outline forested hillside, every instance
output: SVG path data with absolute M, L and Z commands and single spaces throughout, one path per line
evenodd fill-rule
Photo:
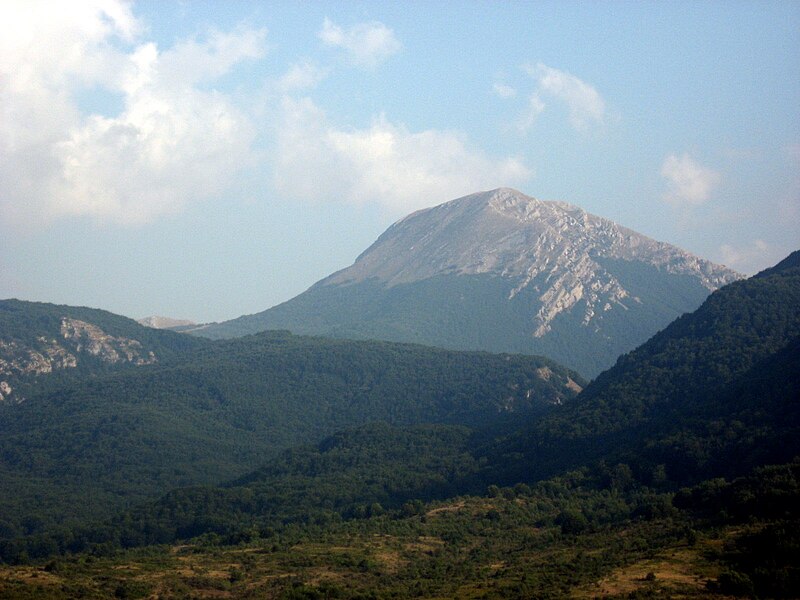
M 601 458 L 632 463 L 644 478 L 654 472 L 679 484 L 705 477 L 736 474 L 763 461 L 783 462 L 800 453 L 800 345 L 800 267 L 795 253 L 779 265 L 752 278 L 729 285 L 715 293 L 694 313 L 684 315 L 635 351 L 620 358 L 615 366 L 593 381 L 571 405 L 492 447 L 486 454 L 499 469 L 507 469 L 510 478 L 547 476 Z M 522 460 L 505 460 L 503 456 L 526 457 Z
M 0 300 L 0 403 L 23 403 L 28 396 L 50 389 L 57 389 L 70 381 L 81 382 L 90 377 L 147 365 L 167 363 L 201 347 L 209 345 L 207 341 L 145 327 L 128 318 L 97 309 L 12 300 Z
M 299 338 L 286 333 L 267 334 L 198 347 L 191 362 L 144 367 L 36 398 L 4 411 L 21 433 L 4 439 L 6 478 L 25 498 L 49 489 L 65 496 L 49 510 L 65 510 L 64 498 L 82 499 L 77 487 L 127 500 L 127 508 L 111 499 L 105 515 L 60 527 L 8 500 L 0 558 L 18 567 L 5 569 L 0 590 L 11 598 L 56 590 L 26 577 L 45 576 L 69 596 L 105 597 L 150 594 L 272 598 L 523 597 L 797 597 L 800 573 L 792 561 L 800 539 L 798 462 L 800 447 L 800 268 L 794 255 L 774 268 L 715 292 L 695 313 L 683 316 L 571 398 L 576 376 L 546 361 L 518 356 L 447 352 L 416 346 Z M 154 415 L 143 428 L 90 435 L 75 424 L 107 409 L 118 415 Z M 94 483 L 90 479 L 119 465 L 154 496 L 160 484 L 171 491 L 155 499 L 118 481 Z M 34 400 L 57 416 L 49 435 L 35 432 Z M 170 464 L 166 474 L 197 478 L 189 487 L 147 475 Z M 101 448 L 118 463 L 86 460 L 86 449 Z M 181 435 L 171 437 L 155 425 L 168 421 Z M 77 488 L 50 488 L 56 475 Z M 244 457 L 260 465 L 246 474 Z M 140 462 L 124 463 L 134 447 Z M 197 435 L 180 437 L 189 425 Z M 154 442 L 160 455 L 146 454 Z
M 228 342 L 206 343 L 167 364 L 157 363 L 50 387 L 20 404 L 0 406 L 0 484 L 6 492 L 0 499 L 1 527 L 6 536 L 40 531 L 50 523 L 101 516 L 182 486 L 217 483 L 236 477 L 263 464 L 281 448 L 315 442 L 336 431 L 380 420 L 396 424 L 443 423 L 481 426 L 532 417 L 575 396 L 583 383 L 577 376 L 547 360 L 531 357 L 451 352 L 409 345 L 300 338 L 280 331 Z

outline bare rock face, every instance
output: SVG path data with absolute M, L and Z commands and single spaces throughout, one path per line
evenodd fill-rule
M 43 337 L 39 337 L 35 347 L 28 346 L 20 342 L 13 341 L 7 342 L 0 340 L 0 376 L 7 375 L 26 375 L 30 374 L 37 375 L 51 373 L 54 369 L 75 367 L 77 363 L 76 357 L 64 348 L 58 345 L 55 340 L 48 340 Z
M 97 358 L 107 364 L 120 364 L 129 363 L 137 366 L 155 363 L 157 359 L 153 351 L 145 351 L 141 343 L 137 340 L 109 335 L 95 325 L 75 319 L 65 317 L 61 320 L 60 339 L 39 336 L 29 343 L 18 340 L 0 340 L 0 401 L 12 401 L 21 402 L 23 399 L 15 395 L 11 384 L 15 378 L 32 375 L 37 376 L 48 374 L 58 370 L 78 367 L 81 355 L 89 355 Z
M 145 353 L 139 341 L 122 337 L 114 337 L 107 334 L 98 327 L 89 323 L 74 319 L 64 318 L 61 324 L 61 333 L 64 339 L 71 343 L 78 353 L 85 352 L 100 359 L 104 362 L 112 364 L 123 362 L 132 363 L 136 365 L 145 365 L 157 362 L 153 352 Z
M 260 313 L 193 329 L 194 333 L 212 338 L 233 337 L 270 329 L 287 329 L 295 333 L 419 343 L 460 350 L 477 350 L 545 355 L 591 379 L 614 364 L 619 355 L 629 352 L 684 313 L 696 310 L 711 292 L 742 277 L 738 273 L 563 202 L 541 201 L 507 187 L 466 196 L 411 214 L 392 225 L 348 267 L 320 281 L 295 298 Z
M 169 329 L 183 327 L 190 327 L 196 325 L 192 320 L 176 319 L 168 317 L 158 316 L 151 316 L 136 320 L 138 323 L 147 327 L 158 329 Z
M 557 316 L 581 305 L 583 325 L 589 325 L 597 313 L 612 310 L 626 310 L 633 304 L 640 302 L 602 262 L 607 259 L 645 263 L 667 273 L 694 277 L 710 292 L 742 277 L 738 273 L 700 258 L 667 243 L 659 242 L 567 203 L 537 200 L 507 187 L 487 192 L 481 192 L 413 213 L 393 225 L 349 267 L 319 282 L 316 286 L 351 284 L 374 278 L 389 287 L 416 282 L 442 275 L 496 275 L 514 282 L 509 294 L 509 300 L 527 288 L 534 290 L 540 302 L 534 321 L 532 335 L 541 338 L 551 330 L 551 324 Z

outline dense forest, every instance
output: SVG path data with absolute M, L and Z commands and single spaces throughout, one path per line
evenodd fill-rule
M 558 404 L 571 400 L 584 382 L 575 374 L 547 360 L 534 357 L 464 353 L 382 342 L 357 342 L 296 337 L 284 332 L 270 332 L 238 340 L 201 343 L 178 358 L 144 366 L 97 372 L 77 380 L 72 368 L 37 377 L 24 403 L 0 405 L 0 484 L 6 493 L 0 497 L 0 536 L 39 531 L 53 523 L 70 523 L 106 515 L 182 486 L 215 484 L 230 480 L 263 464 L 283 448 L 318 441 L 336 431 L 376 421 L 398 424 L 438 423 L 460 425 L 508 427 L 519 418 L 535 418 Z
M 718 290 L 695 312 L 683 316 L 636 350 L 619 358 L 616 365 L 591 382 L 576 400 L 538 422 L 522 428 L 484 451 L 496 474 L 505 469 L 507 478 L 545 477 L 586 464 L 587 457 L 606 456 L 609 461 L 631 463 L 643 477 L 657 470 L 676 484 L 687 484 L 716 475 L 733 476 L 764 462 L 783 462 L 800 453 L 800 389 L 798 385 L 800 330 L 800 266 L 789 258 L 776 268 Z M 506 457 L 525 456 L 523 460 L 510 460 Z
M 800 550 L 800 252 L 774 268 L 716 291 L 697 311 L 680 318 L 576 394 L 578 376 L 541 358 L 450 352 L 412 346 L 303 338 L 280 332 L 221 342 L 208 342 L 191 350 L 193 360 L 102 375 L 87 384 L 51 390 L 19 406 L 5 406 L 2 443 L 4 477 L 21 491 L 51 477 L 74 482 L 75 504 L 89 497 L 91 479 L 122 465 L 137 478 L 161 466 L 170 477 L 152 479 L 146 494 L 125 489 L 121 481 L 97 483 L 128 501 L 54 527 L 52 514 L 31 512 L 6 497 L 0 555 L 0 594 L 10 597 L 211 597 L 296 598 L 511 597 L 727 597 L 794 598 L 800 593 L 800 573 L 795 558 Z M 125 413 L 154 416 L 139 429 L 92 435 L 78 426 L 98 411 L 107 419 Z M 210 477 L 176 485 L 177 455 L 192 451 L 188 464 L 229 460 Z M 272 436 L 270 449 L 233 466 L 230 451 Z M 204 434 L 170 448 L 169 428 L 189 425 Z M 42 418 L 31 411 L 44 407 L 52 411 L 51 434 L 31 434 Z M 94 463 L 74 447 L 78 439 L 99 458 Z M 157 422 L 170 424 L 153 439 L 144 433 Z M 145 453 L 138 466 L 123 465 L 130 452 Z M 203 414 L 214 414 L 214 428 L 204 429 Z M 156 440 L 158 451 L 147 456 L 146 446 Z M 106 449 L 118 464 L 100 461 Z M 252 406 L 269 407 L 262 418 Z

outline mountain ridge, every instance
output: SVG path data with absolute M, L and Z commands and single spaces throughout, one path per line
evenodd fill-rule
M 57 522 L 85 518 L 159 495 L 174 487 L 218 482 L 258 467 L 275 451 L 299 443 L 315 442 L 335 431 L 378 420 L 405 425 L 432 422 L 455 425 L 502 424 L 536 416 L 574 397 L 585 382 L 576 374 L 545 358 L 458 352 L 405 344 L 298 337 L 286 332 L 267 332 L 241 339 L 214 342 L 180 334 L 149 329 L 121 316 L 60 306 L 27 303 L 15 305 L 16 319 L 7 318 L 7 332 L 16 327 L 13 339 L 35 339 L 38 334 L 59 326 L 63 314 L 98 318 L 97 326 L 116 335 L 141 334 L 144 347 L 155 351 L 159 360 L 147 365 L 109 365 L 92 356 L 78 355 L 77 365 L 43 376 L 30 374 L 19 386 L 12 380 L 13 394 L 22 391 L 25 402 L 0 402 L 0 487 L 6 492 L 0 499 L 0 533 L 6 520 L 16 529 L 32 505 L 43 519 Z M 171 352 L 166 342 L 185 345 Z
M 679 315 L 695 309 L 711 291 L 740 278 L 740 274 L 568 204 L 538 200 L 506 187 L 467 196 L 410 214 L 392 225 L 349 266 L 324 278 L 293 299 L 262 312 L 192 329 L 191 333 L 212 338 L 231 337 L 268 329 L 289 329 L 294 333 L 421 343 L 455 349 L 516 352 L 545 355 L 590 377 L 612 365 L 616 356 L 637 346 Z
M 99 309 L 9 299 L 0 301 L 0 402 L 18 403 L 24 401 L 26 395 L 49 378 L 66 378 L 100 374 L 113 370 L 151 365 L 179 355 L 184 351 L 206 345 L 208 341 L 180 335 L 170 331 L 158 331 L 144 326 L 129 318 Z
M 446 258 L 440 258 L 442 247 L 420 251 L 414 244 L 408 251 L 415 250 L 416 273 L 390 271 L 393 266 L 386 255 L 391 253 L 396 258 L 395 250 L 406 253 L 399 243 L 382 252 L 378 259 L 371 258 L 391 239 L 411 229 L 411 235 L 415 235 L 414 224 L 421 219 L 427 219 L 435 213 L 442 213 L 440 230 L 451 228 L 451 222 L 479 217 L 484 222 L 483 233 L 493 234 L 479 239 L 480 246 L 475 247 L 475 240 L 464 240 L 467 246 L 458 248 L 461 266 L 455 263 L 461 274 L 496 273 L 505 276 L 525 276 L 523 287 L 531 282 L 539 271 L 552 261 L 551 255 L 539 251 L 548 244 L 557 246 L 561 240 L 552 238 L 564 226 L 585 228 L 591 235 L 589 247 L 595 251 L 603 237 L 611 242 L 609 250 L 600 249 L 606 256 L 627 259 L 640 258 L 632 253 L 633 248 L 662 253 L 658 260 L 671 272 L 679 273 L 691 268 L 702 274 L 701 283 L 711 291 L 742 276 L 726 268 L 715 269 L 713 264 L 667 243 L 659 242 L 605 218 L 594 215 L 577 206 L 562 201 L 545 201 L 527 196 L 511 188 L 498 188 L 485 192 L 480 192 L 452 200 L 431 208 L 419 210 L 395 222 L 368 248 L 357 257 L 354 264 L 319 281 L 311 287 L 357 282 L 360 278 L 346 275 L 373 268 L 367 278 L 376 276 L 390 286 L 434 276 L 448 270 L 441 264 L 453 259 L 454 252 L 444 253 Z M 533 237 L 530 231 L 486 230 L 498 225 L 488 222 L 492 217 L 516 222 L 532 229 Z M 425 244 L 432 238 L 438 243 L 440 236 L 433 236 L 428 223 L 416 240 Z M 539 247 L 525 243 L 512 247 L 499 242 L 535 242 L 537 237 L 543 241 Z M 571 247 L 562 249 L 565 254 L 576 251 Z M 622 241 L 633 241 L 627 247 Z M 684 262 L 674 265 L 676 258 Z M 383 267 L 376 275 L 376 267 Z M 457 212 L 455 216 L 446 213 Z

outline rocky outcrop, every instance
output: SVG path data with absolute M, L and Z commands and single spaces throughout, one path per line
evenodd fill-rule
M 74 368 L 78 366 L 82 356 L 92 356 L 107 364 L 132 364 L 137 366 L 155 363 L 157 359 L 154 352 L 145 350 L 138 340 L 122 337 L 111 336 L 96 325 L 72 318 L 64 317 L 61 321 L 59 338 L 38 336 L 29 342 L 18 340 L 0 340 L 0 401 L 23 401 L 14 393 L 12 383 L 20 377 L 45 375 L 58 370 Z
M 413 213 L 393 225 L 349 267 L 317 283 L 315 287 L 358 283 L 370 279 L 380 281 L 387 287 L 416 282 L 443 275 L 495 275 L 513 281 L 509 300 L 527 288 L 534 290 L 540 302 L 534 321 L 533 337 L 542 337 L 550 331 L 552 322 L 561 314 L 580 306 L 583 325 L 589 325 L 597 314 L 615 309 L 625 310 L 641 300 L 629 292 L 613 271 L 603 265 L 604 260 L 618 260 L 644 263 L 670 274 L 691 276 L 710 292 L 742 277 L 738 273 L 700 258 L 669 244 L 657 241 L 567 203 L 537 200 L 507 187 L 487 192 L 478 193 Z
M 84 352 L 99 358 L 104 362 L 112 364 L 123 362 L 132 363 L 136 365 L 144 365 L 156 362 L 156 358 L 154 352 L 145 352 L 140 341 L 127 338 L 111 336 L 102 331 L 99 327 L 76 319 L 64 318 L 61 324 L 61 334 L 75 349 L 77 353 Z
M 4 381 L 0 381 L 0 403 L 8 398 L 9 398 L 13 390 L 8 382 Z

